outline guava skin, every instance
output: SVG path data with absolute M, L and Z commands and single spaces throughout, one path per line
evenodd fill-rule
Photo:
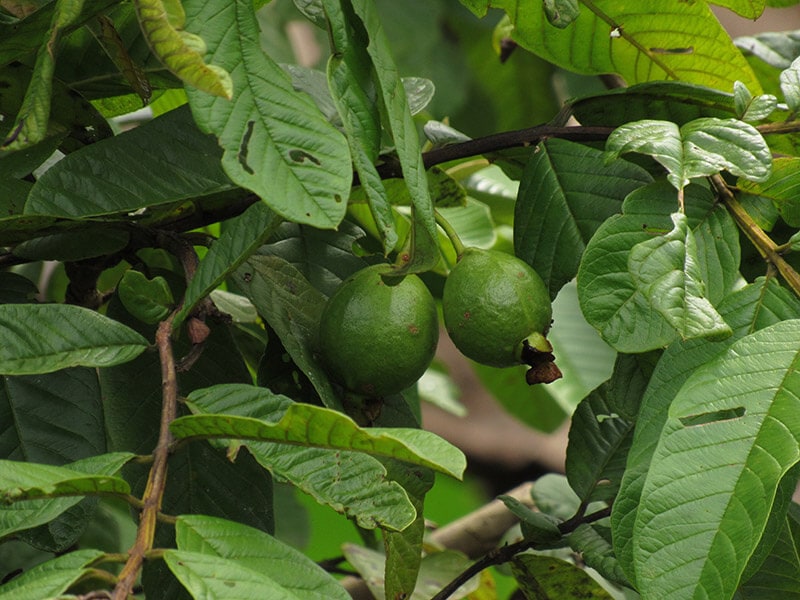
M 552 321 L 552 308 L 548 290 L 541 278 L 527 263 L 511 255 L 496 251 L 467 248 L 448 277 L 443 292 L 443 310 L 445 326 L 456 347 L 466 356 L 480 363 L 496 367 L 507 367 L 526 363 L 533 368 L 528 379 L 529 383 L 549 382 L 561 376 L 553 362 L 552 347 L 546 337 Z
M 439 332 L 435 301 L 422 281 L 415 274 L 396 278 L 384 277 L 387 267 L 382 264 L 365 268 L 344 281 L 327 302 L 322 314 L 319 333 L 319 346 L 322 362 L 332 379 L 351 392 L 372 398 L 379 398 L 397 393 L 411 386 L 420 378 L 432 361 L 438 341 Z

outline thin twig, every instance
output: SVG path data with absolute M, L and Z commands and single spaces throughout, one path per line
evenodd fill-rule
M 735 197 L 720 175 L 713 175 L 711 179 L 719 196 L 739 227 L 767 262 L 775 267 L 796 295 L 800 298 L 800 275 L 779 253 L 777 244 L 761 229 Z
M 460 574 L 437 593 L 431 600 L 445 600 L 470 579 L 488 567 L 503 564 L 510 561 L 518 554 L 534 547 L 535 542 L 528 540 L 523 540 L 491 551 L 473 564 Z M 559 524 L 558 528 L 562 535 L 567 535 L 583 524 L 587 524 L 610 516 L 611 512 L 610 506 L 587 515 L 582 514 L 586 505 L 582 503 L 573 517 Z
M 168 427 L 177 415 L 178 387 L 174 355 L 172 350 L 171 329 L 173 314 L 169 318 L 161 322 L 156 333 L 156 344 L 160 355 L 162 378 L 162 411 L 158 441 L 153 454 L 154 458 L 143 497 L 143 508 L 140 515 L 140 521 L 135 542 L 129 552 L 129 558 L 122 570 L 112 594 L 112 600 L 125 600 L 131 595 L 146 555 L 153 547 L 156 526 L 166 485 L 167 467 L 170 445 L 174 439 Z

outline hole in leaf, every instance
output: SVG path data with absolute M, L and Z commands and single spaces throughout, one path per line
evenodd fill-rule
M 738 407 L 731 409 L 727 409 L 683 417 L 679 419 L 683 425 L 687 427 L 696 426 L 736 419 L 744 416 L 746 411 L 744 407 Z
M 254 174 L 254 171 L 247 162 L 247 158 L 249 150 L 249 142 L 253 133 L 255 121 L 251 120 L 247 122 L 247 128 L 242 138 L 237 156 L 238 161 L 244 170 L 250 175 Z
M 294 149 L 289 151 L 289 156 L 292 161 L 301 163 L 307 160 L 317 165 L 321 164 L 319 160 L 314 156 L 303 150 L 299 149 Z

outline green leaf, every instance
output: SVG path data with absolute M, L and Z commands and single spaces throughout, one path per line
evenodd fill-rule
M 800 107 L 800 61 L 794 60 L 788 68 L 781 72 L 780 77 L 780 87 L 787 105 L 791 111 L 796 112 Z
M 414 207 L 412 218 L 413 230 L 410 254 L 404 264 L 405 269 L 412 272 L 429 270 L 438 260 L 437 233 L 432 202 L 422 159 L 416 126 L 409 108 L 406 92 L 391 53 L 389 43 L 375 5 L 370 0 L 352 0 L 352 7 L 361 20 L 370 40 L 366 49 L 371 59 L 378 88 L 383 101 L 386 119 L 395 144 L 397 153 Z
M 682 339 L 697 337 L 722 338 L 729 336 L 732 332 L 705 295 L 705 287 L 698 264 L 697 245 L 685 214 L 674 212 L 671 216 L 674 227 L 670 232 L 639 243 L 631 249 L 628 260 L 628 269 L 634 280 L 637 288 L 654 308 L 677 330 Z
M 179 0 L 169 1 L 165 4 L 162 0 L 133 0 L 142 30 L 153 52 L 170 71 L 186 83 L 204 92 L 230 100 L 233 95 L 233 84 L 229 73 L 217 65 L 209 65 L 204 62 L 205 46 L 203 39 L 182 30 L 185 23 L 185 15 L 181 14 L 179 18 L 170 18 L 169 8 L 181 8 Z
M 761 16 L 767 3 L 767 0 L 712 0 L 708 3 L 727 8 L 745 18 L 754 20 Z
M 612 596 L 607 592 L 584 571 L 572 564 L 558 558 L 540 555 L 523 554 L 513 558 L 511 567 L 512 572 L 520 588 L 527 597 L 539 600 L 557 600 L 565 598 L 578 598 L 611 600 Z
M 47 135 L 56 56 L 64 30 L 77 20 L 82 10 L 84 0 L 56 0 L 49 31 L 38 50 L 34 72 L 14 124 L 7 138 L 0 145 L 7 151 L 29 147 L 45 139 Z
M 300 552 L 260 530 L 223 519 L 197 515 L 179 516 L 176 526 L 176 542 L 179 550 L 199 553 L 211 557 L 225 559 L 268 579 L 284 593 L 301 599 L 316 600 L 348 599 L 349 595 L 328 573 Z
M 665 0 L 642 11 L 641 6 L 620 0 L 596 0 L 590 3 L 582 1 L 581 14 L 569 28 L 561 29 L 546 25 L 541 0 L 493 0 L 489 2 L 462 1 L 481 17 L 490 6 L 504 9 L 514 23 L 514 41 L 543 58 L 568 70 L 586 74 L 618 73 L 630 84 L 656 80 L 673 79 L 696 83 L 723 90 L 731 90 L 735 79 L 742 80 L 752 90 L 760 91 L 760 87 L 751 70 L 705 2 L 686 3 L 679 0 Z
M 563 535 L 558 527 L 559 521 L 553 516 L 533 510 L 517 499 L 511 496 L 502 495 L 498 497 L 506 506 L 520 521 L 522 533 L 525 539 L 534 543 L 537 549 L 543 549 L 547 547 L 558 547 L 563 545 Z
M 4 467 L 0 479 L 2 502 L 12 500 L 15 504 L 0 511 L 0 538 L 49 522 L 79 502 L 82 496 L 98 492 L 107 493 L 130 493 L 130 488 L 124 480 L 111 476 L 134 456 L 128 453 L 113 453 L 86 458 L 61 467 L 11 461 L 2 461 Z M 42 497 L 42 494 L 59 494 L 64 497 Z M 39 499 L 23 500 L 26 495 L 31 498 L 39 495 Z
M 795 58 L 800 54 L 800 37 L 795 30 L 784 32 L 768 32 L 760 33 L 754 36 L 744 36 L 734 39 L 735 45 L 744 52 L 748 52 L 773 67 L 783 69 L 790 67 Z M 790 4 L 794 4 L 793 0 L 789 0 Z
M 578 0 L 544 0 L 544 8 L 547 19 L 550 24 L 560 29 L 567 27 L 578 17 L 580 10 Z
M 104 554 L 97 550 L 77 550 L 40 564 L 12 579 L 7 583 L 0 585 L 0 600 L 40 600 L 47 598 L 59 597 L 72 585 L 86 574 L 90 565 Z
M 276 332 L 293 361 L 309 379 L 325 405 L 334 408 L 341 408 L 341 403 L 332 388 L 326 373 L 316 357 L 314 346 L 320 317 L 326 301 L 325 296 L 311 286 L 298 270 L 283 259 L 273 256 L 253 256 L 236 271 L 236 284 L 253 303 L 267 322 Z
M 795 599 L 800 596 L 800 558 L 797 547 L 800 543 L 800 516 L 795 503 L 789 510 L 789 514 L 782 519 L 782 525 L 771 553 L 763 564 L 760 570 L 741 586 L 736 596 L 737 600 L 776 600 Z
M 402 487 L 388 478 L 386 468 L 376 459 L 361 452 L 323 449 L 267 442 L 245 442 L 247 447 L 259 463 L 279 478 L 290 482 L 320 502 L 355 519 L 362 527 L 373 528 L 379 525 L 388 529 L 403 530 L 416 519 L 416 511 Z M 291 402 L 288 398 L 272 394 L 269 390 L 248 386 L 224 385 L 197 391 L 190 395 L 190 405 L 195 412 L 210 413 L 222 413 L 256 418 L 275 423 L 281 419 Z M 230 447 L 232 452 L 240 444 L 231 442 Z
M 649 155 L 667 169 L 669 181 L 678 189 L 682 189 L 694 178 L 711 175 L 726 169 L 735 175 L 754 181 L 764 181 L 769 177 L 772 159 L 770 150 L 760 133 L 749 124 L 733 119 L 721 119 L 709 117 L 693 120 L 680 127 L 670 121 L 646 120 L 628 123 L 616 129 L 609 137 L 606 145 L 608 160 L 612 160 L 627 152 L 637 152 Z
M 65 496 L 107 494 L 126 494 L 130 492 L 128 484 L 123 479 L 99 475 L 89 475 L 61 467 L 24 462 L 0 460 L 0 465 L 3 469 L 0 479 L 0 501 L 6 504 L 28 500 L 38 500 L 48 498 L 56 498 Z
M 629 269 L 631 250 L 637 245 L 674 228 L 668 215 L 675 209 L 674 190 L 663 180 L 638 190 L 629 196 L 623 208 L 624 214 L 612 217 L 601 226 L 587 246 L 578 274 L 578 293 L 582 311 L 588 322 L 598 329 L 605 340 L 619 352 L 641 352 L 665 346 L 677 338 L 677 332 L 657 309 L 653 298 L 645 295 L 639 287 Z M 735 284 L 739 263 L 739 243 L 735 225 L 722 206 L 715 206 L 713 196 L 705 187 L 691 186 L 685 190 L 686 215 L 698 242 L 698 263 L 702 279 L 707 281 L 711 302 L 717 302 Z
M 31 260 L 56 260 L 68 262 L 81 260 L 113 254 L 123 249 L 128 245 L 130 238 L 130 232 L 104 225 L 100 228 L 49 235 L 29 240 L 17 245 L 13 251 L 14 255 Z
M 565 468 L 570 485 L 582 501 L 606 500 L 611 501 L 616 496 L 624 473 L 628 450 L 632 439 L 639 403 L 649 381 L 653 366 L 644 355 L 619 355 L 612 378 L 590 393 L 578 406 L 573 415 L 570 429 Z
M 199 0 L 186 0 L 184 4 L 189 29 L 196 28 L 208 45 L 211 60 L 232 74 L 235 94 L 231 102 L 189 89 L 187 93 L 196 121 L 203 130 L 215 133 L 223 150 L 222 167 L 235 183 L 256 193 L 273 210 L 287 219 L 323 228 L 335 228 L 344 216 L 352 178 L 351 156 L 345 138 L 326 120 L 309 97 L 293 90 L 290 77 L 261 50 L 257 23 L 251 1 L 241 0 L 220 5 Z
M 680 125 L 701 117 L 729 118 L 737 115 L 732 94 L 694 84 L 677 81 L 659 81 L 648 83 L 643 83 L 624 88 L 617 88 L 605 91 L 599 94 L 578 98 L 568 103 L 574 115 L 582 125 L 618 127 L 626 123 L 648 119 L 654 119 L 673 122 Z
M 387 477 L 405 490 L 416 512 L 416 517 L 410 525 L 401 531 L 383 531 L 385 557 L 384 580 L 384 596 L 397 598 L 413 596 L 413 593 L 419 591 L 417 597 L 425 592 L 416 584 L 425 580 L 422 572 L 425 534 L 427 529 L 424 513 L 424 504 L 425 496 L 435 483 L 434 472 L 430 469 L 413 466 L 390 459 L 383 459 L 383 463 L 387 469 Z M 449 576 L 444 582 L 450 581 Z M 437 585 L 432 582 L 431 587 Z
M 366 194 L 371 214 L 377 225 L 385 254 L 393 249 L 398 240 L 388 194 L 374 165 L 379 155 L 381 133 L 380 116 L 373 89 L 375 84 L 372 77 L 371 62 L 366 50 L 368 40 L 358 33 L 356 26 L 357 18 L 353 13 L 351 3 L 338 0 L 323 0 L 325 13 L 327 17 L 333 52 L 328 62 L 327 73 L 330 92 L 342 121 L 361 186 Z
M 275 231 L 268 244 L 259 249 L 259 255 L 278 257 L 286 261 L 299 271 L 312 286 L 326 296 L 332 295 L 344 279 L 367 266 L 363 259 L 353 254 L 353 250 L 364 236 L 364 232 L 358 227 L 345 220 L 336 231 L 322 230 L 292 223 L 285 222 Z
M 224 415 L 197 415 L 177 418 L 171 425 L 171 430 L 177 438 L 198 437 L 218 437 L 264 441 L 274 441 L 287 443 L 365 452 L 377 456 L 383 456 L 430 468 L 461 479 L 466 462 L 463 454 L 456 448 L 432 433 L 423 430 L 399 428 L 361 428 L 349 417 L 331 409 L 297 403 L 291 405 L 281 419 L 275 424 L 253 418 Z
M 173 328 L 177 330 L 186 317 L 201 299 L 206 296 L 230 275 L 269 238 L 283 220 L 262 203 L 255 203 L 239 216 L 228 222 L 221 236 L 211 247 L 200 263 L 194 276 L 187 287 L 182 308 L 173 321 Z
M 792 157 L 779 157 L 774 159 L 772 173 L 768 180 L 761 183 L 755 183 L 741 178 L 736 184 L 745 192 L 770 199 L 775 205 L 784 221 L 792 227 L 800 227 L 800 200 L 797 195 L 797 188 L 800 183 L 800 158 Z
M 213 137 L 202 134 L 193 123 L 188 108 L 181 108 L 113 138 L 107 139 L 70 154 L 47 171 L 34 185 L 25 208 L 26 214 L 79 218 L 131 212 L 160 205 L 182 202 L 188 199 L 233 191 L 235 187 L 219 166 L 219 149 Z
M 553 298 L 564 284 L 575 277 L 583 250 L 601 223 L 621 209 L 623 199 L 636 188 L 653 180 L 642 168 L 624 161 L 605 164 L 602 152 L 584 145 L 563 140 L 551 139 L 539 145 L 526 165 L 520 185 L 514 216 L 514 239 L 516 255 L 530 264 L 547 284 Z
M 237 598 L 253 598 L 265 596 L 277 600 L 298 600 L 302 597 L 289 591 L 259 570 L 245 567 L 236 560 L 210 555 L 203 553 L 178 550 L 167 550 L 164 554 L 164 561 L 172 572 L 193 597 L 215 599 L 231 598 L 234 593 Z
M 728 598 L 733 595 L 748 558 L 759 542 L 774 500 L 777 485 L 785 472 L 800 460 L 800 431 L 793 416 L 799 409 L 800 379 L 797 375 L 798 355 L 796 340 L 800 332 L 799 320 L 787 320 L 752 334 L 733 344 L 727 352 L 696 370 L 683 385 L 673 401 L 642 490 L 641 503 L 634 528 L 633 547 L 637 576 L 636 584 L 644 596 L 677 598 L 711 597 Z M 674 524 L 692 523 L 691 530 L 679 530 Z
M 568 536 L 570 547 L 581 555 L 583 561 L 588 566 L 596 570 L 601 576 L 610 581 L 626 587 L 632 587 L 620 565 L 618 560 L 613 551 L 610 529 L 594 524 L 582 524 Z
M 754 97 L 742 82 L 737 81 L 734 86 L 735 102 L 737 115 L 742 121 L 753 122 L 765 119 L 777 108 L 777 99 L 774 95 L 768 94 L 764 94 Z
M 153 324 L 163 319 L 170 313 L 174 300 L 172 293 L 165 279 L 159 276 L 149 280 L 142 272 L 130 268 L 125 273 L 119 283 L 117 290 L 120 299 L 130 313 L 146 323 Z
M 0 349 L 0 374 L 21 375 L 53 372 L 67 367 L 82 366 L 100 367 L 117 365 L 133 359 L 147 348 L 148 342 L 136 332 L 119 323 L 88 309 L 70 305 L 0 304 L 0 328 L 6 332 L 4 342 Z
M 62 370 L 43 375 L 6 377 L 0 381 L 0 455 L 4 458 L 51 464 L 60 464 L 103 453 L 106 448 L 101 391 L 95 370 L 86 368 Z
M 774 279 L 761 279 L 729 295 L 719 306 L 720 313 L 733 330 L 735 335 L 722 342 L 713 342 L 703 339 L 689 340 L 671 345 L 664 353 L 654 372 L 641 404 L 633 443 L 629 452 L 626 471 L 612 514 L 615 551 L 629 579 L 635 580 L 633 560 L 633 528 L 640 501 L 642 488 L 671 403 L 681 386 L 692 372 L 724 352 L 733 341 L 784 319 L 794 318 L 800 310 L 800 301 Z

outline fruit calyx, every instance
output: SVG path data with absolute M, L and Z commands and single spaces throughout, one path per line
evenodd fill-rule
M 556 365 L 552 346 L 543 333 L 535 332 L 521 342 L 519 349 L 520 362 L 531 367 L 526 373 L 526 382 L 530 385 L 541 383 L 550 383 L 564 376 Z

